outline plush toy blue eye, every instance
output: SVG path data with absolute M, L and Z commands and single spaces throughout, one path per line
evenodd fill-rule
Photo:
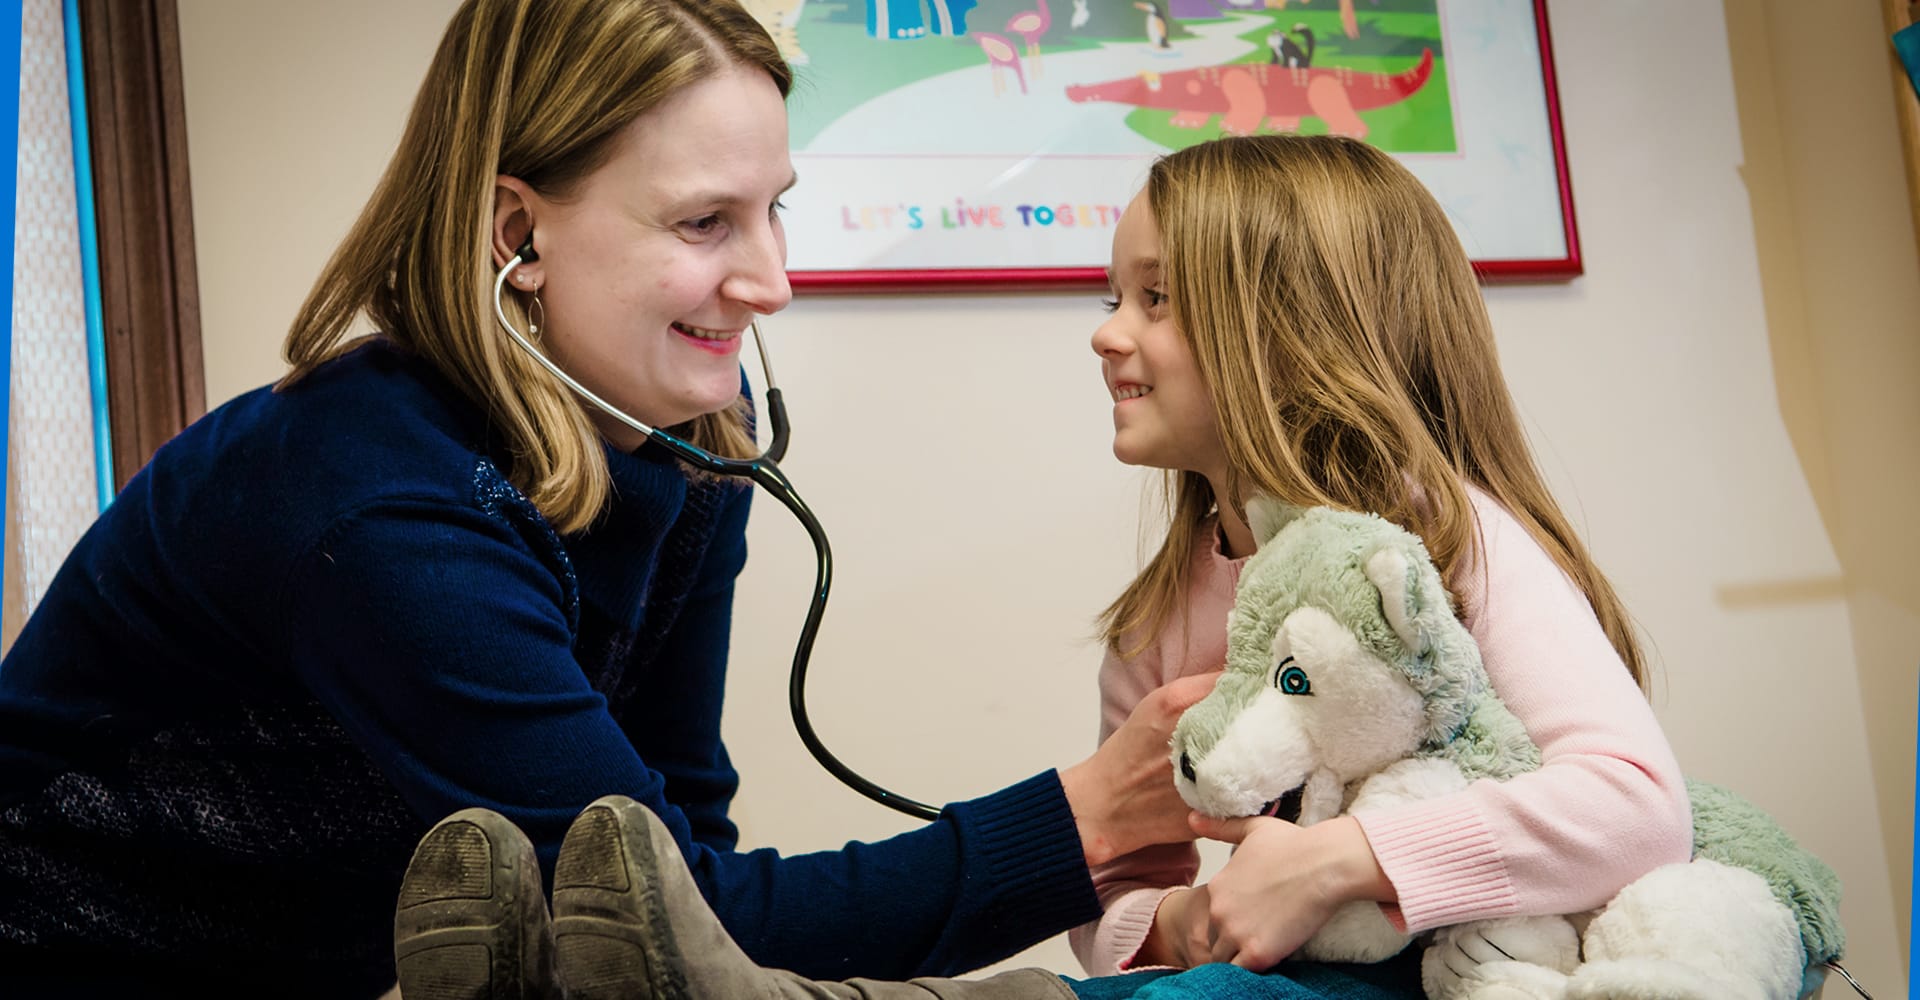
M 1286 695 L 1311 695 L 1311 685 L 1308 676 L 1304 670 L 1294 663 L 1294 659 L 1289 656 L 1282 661 L 1277 668 L 1274 683 L 1276 688 Z

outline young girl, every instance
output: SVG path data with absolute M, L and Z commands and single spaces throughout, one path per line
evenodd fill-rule
M 1264 977 L 1348 901 L 1377 900 L 1393 921 L 1412 931 L 1479 918 L 1578 911 L 1598 905 L 1640 874 L 1690 853 L 1690 811 L 1674 758 L 1638 686 L 1644 670 L 1623 608 L 1569 527 L 1534 467 L 1499 372 L 1491 331 L 1470 265 L 1437 203 L 1394 159 L 1351 139 L 1270 136 L 1210 142 L 1161 159 L 1117 227 L 1111 267 L 1112 316 L 1093 337 L 1113 399 L 1117 457 L 1172 472 L 1172 522 L 1160 551 L 1105 615 L 1110 652 L 1102 674 L 1103 735 L 1116 734 L 1136 704 L 1165 682 L 1221 668 L 1237 571 L 1253 546 L 1243 507 L 1257 493 L 1291 503 L 1377 512 L 1420 533 L 1450 586 L 1496 688 L 1542 750 L 1542 769 L 1504 783 L 1480 782 L 1451 796 L 1300 827 L 1278 819 L 1193 820 L 1198 832 L 1240 844 L 1232 859 L 1208 885 L 1191 888 L 1197 853 L 1188 845 L 1141 849 L 1095 871 L 1105 915 L 1072 935 L 1093 980 L 1065 984 L 1035 977 L 992 982 L 1004 997 L 1127 998 L 1149 981 L 1155 998 L 1228 995 L 1266 1000 L 1383 1000 L 1421 996 L 1415 949 L 1377 967 L 1288 964 Z M 617 804 L 601 804 L 609 818 L 576 825 L 589 830 L 624 816 L 623 840 L 568 836 L 578 871 L 638 872 L 613 899 L 556 890 L 556 907 L 608 915 L 632 989 L 623 996 L 647 996 L 647 981 L 681 983 L 689 996 L 961 996 L 950 983 L 921 982 L 920 994 L 812 983 L 760 969 L 724 941 L 710 916 L 683 905 L 685 874 L 658 823 Z M 1174 977 L 1125 970 L 1203 965 Z M 1472 955 L 1449 964 L 1469 976 Z
M 1114 402 L 1114 453 L 1124 462 L 1169 470 L 1171 522 L 1161 549 L 1103 616 L 1109 651 L 1101 673 L 1103 739 L 1147 692 L 1171 679 L 1222 667 L 1227 613 L 1242 563 L 1253 547 L 1243 508 L 1249 496 L 1378 513 L 1422 536 L 1480 648 L 1492 683 L 1543 751 L 1541 770 L 1505 783 L 1483 781 L 1451 796 L 1300 828 L 1276 819 L 1195 823 L 1201 834 L 1240 843 L 1232 859 L 1209 885 L 1191 888 L 1198 854 L 1189 844 L 1147 848 L 1097 871 L 1104 916 L 1071 936 L 1090 973 L 1223 960 L 1262 969 L 1296 949 L 1342 903 L 1370 898 L 1411 931 L 1480 918 L 1579 911 L 1599 904 L 1651 867 L 1688 857 L 1691 816 L 1675 760 L 1639 688 L 1645 669 L 1625 611 L 1552 498 L 1531 458 L 1499 369 L 1492 332 L 1469 262 L 1441 209 L 1404 167 L 1365 143 L 1332 137 L 1263 136 L 1210 142 L 1161 159 L 1118 226 L 1111 269 L 1112 316 L 1092 337 Z

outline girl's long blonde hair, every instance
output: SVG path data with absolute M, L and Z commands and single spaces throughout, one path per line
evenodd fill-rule
M 610 487 L 601 437 L 576 396 L 508 341 L 492 314 L 494 265 L 491 240 L 497 174 L 514 176 L 556 200 L 609 159 L 624 127 L 680 89 L 737 65 L 764 70 L 786 96 L 792 73 L 761 25 L 731 0 L 466 0 L 449 23 L 410 113 L 401 141 L 368 203 L 321 273 L 293 323 L 283 349 L 292 371 L 279 383 L 283 389 L 356 344 L 348 328 L 363 313 L 382 336 L 428 361 L 486 412 L 507 457 L 507 476 L 563 534 L 586 527 L 606 503 Z M 740 458 L 753 453 L 745 400 L 674 429 L 704 448 Z M 516 298 L 510 306 L 525 324 L 525 305 Z
M 1212 402 L 1228 463 L 1227 498 L 1215 497 L 1206 478 L 1191 472 L 1168 473 L 1170 529 L 1157 554 L 1102 617 L 1104 637 L 1117 650 L 1128 636 L 1147 642 L 1182 609 L 1193 556 L 1215 505 L 1262 493 L 1288 504 L 1375 512 L 1422 536 L 1444 580 L 1456 581 L 1473 549 L 1476 524 L 1464 486 L 1471 483 L 1505 506 L 1583 592 L 1637 684 L 1646 685 L 1645 665 L 1629 616 L 1557 505 L 1534 463 L 1499 367 L 1491 326 L 1470 264 L 1441 208 L 1409 171 L 1373 146 L 1340 137 L 1275 136 L 1220 139 L 1173 153 L 1154 164 L 1147 185 L 1174 322 L 1189 343 Z

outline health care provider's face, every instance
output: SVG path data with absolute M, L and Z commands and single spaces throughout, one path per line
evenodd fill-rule
M 610 159 L 561 200 L 549 200 L 510 178 L 502 178 L 499 215 L 520 203 L 530 214 L 539 259 L 526 270 L 530 286 L 537 286 L 546 319 L 539 336 L 554 360 L 591 390 L 651 427 L 671 427 L 729 406 L 740 392 L 739 354 L 750 320 L 785 308 L 792 296 L 785 272 L 786 245 L 776 199 L 794 182 L 784 102 L 774 82 L 760 70 L 738 67 L 686 87 L 627 126 Z M 614 444 L 630 450 L 644 442 L 641 434 L 590 407 L 596 425 Z
M 1129 204 L 1116 227 L 1108 276 L 1112 297 L 1107 303 L 1111 316 L 1093 333 L 1092 347 L 1101 360 L 1104 379 L 1113 399 L 1114 455 L 1126 464 L 1200 473 L 1214 479 L 1225 474 L 1226 462 L 1209 397 L 1185 336 L 1175 327 L 1162 272 L 1159 234 L 1144 191 Z

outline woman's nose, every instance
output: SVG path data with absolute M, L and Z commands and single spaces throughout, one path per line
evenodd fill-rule
M 778 233 L 769 228 L 744 251 L 745 257 L 727 283 L 726 291 L 728 296 L 746 305 L 758 314 L 769 315 L 784 309 L 792 300 L 792 290 L 786 271 L 784 245 Z

